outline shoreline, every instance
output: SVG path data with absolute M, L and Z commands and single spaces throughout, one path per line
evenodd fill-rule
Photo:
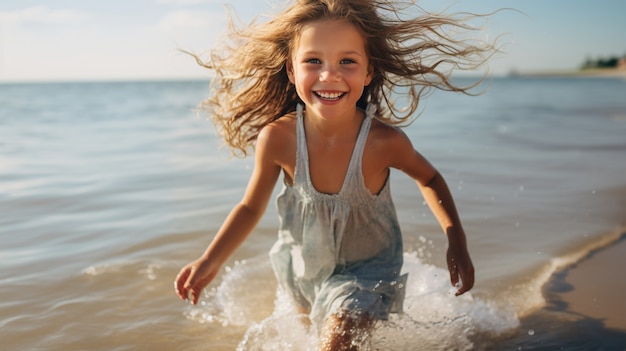
M 552 71 L 522 72 L 513 72 L 508 75 L 510 77 L 537 78 L 621 78 L 626 79 L 626 69 L 608 68 L 603 69 L 594 69 L 574 70 Z
M 509 334 L 503 336 L 492 345 L 493 349 L 512 350 L 530 349 L 545 350 L 585 351 L 594 350 L 626 350 L 626 281 L 623 277 L 623 268 L 626 264 L 626 231 L 612 244 L 593 251 L 577 262 L 554 272 L 542 290 L 546 302 L 545 306 L 520 319 L 520 326 Z
M 626 233 L 623 233 L 620 239 L 613 244 L 592 252 L 582 260 L 555 273 L 544 288 L 547 304 L 546 308 L 558 310 L 580 316 L 588 317 L 601 322 L 607 328 L 626 332 L 626 281 L 623 277 L 622 269 L 626 266 Z

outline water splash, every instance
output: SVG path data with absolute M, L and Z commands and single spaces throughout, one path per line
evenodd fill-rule
M 422 263 L 417 253 L 406 253 L 404 271 L 410 274 L 407 282 L 404 314 L 392 315 L 389 320 L 378 322 L 371 333 L 370 344 L 365 350 L 391 350 L 398 351 L 419 349 L 438 350 L 465 350 L 476 349 L 476 340 L 499 335 L 520 326 L 515 308 L 499 305 L 492 301 L 474 296 L 469 292 L 457 298 L 454 294 L 456 289 L 450 286 L 448 273 L 445 269 Z M 263 257 L 246 262 L 240 262 L 227 269 L 220 285 L 207 293 L 207 298 L 200 307 L 196 307 L 188 313 L 188 318 L 204 323 L 219 323 L 225 326 L 234 325 L 247 327 L 237 351 L 252 351 L 286 349 L 297 351 L 315 350 L 318 343 L 317 334 L 305 315 L 299 314 L 287 295 L 276 292 L 276 285 L 268 261 Z

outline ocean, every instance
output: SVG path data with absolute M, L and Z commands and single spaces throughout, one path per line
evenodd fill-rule
M 294 314 L 282 296 L 276 296 L 276 285 L 267 254 L 276 237 L 277 219 L 275 207 L 271 205 L 259 225 L 226 265 L 196 307 L 178 300 L 172 282 L 181 267 L 202 253 L 232 206 L 241 198 L 252 169 L 252 158 L 238 159 L 216 137 L 213 125 L 194 108 L 208 93 L 207 81 L 169 81 L 163 82 L 24 83 L 0 85 L 0 350 L 311 350 L 317 340 Z M 470 293 L 454 298 L 445 267 L 446 240 L 413 182 L 399 172 L 392 172 L 391 187 L 405 239 L 405 271 L 409 273 L 404 313 L 378 324 L 372 332 L 371 350 L 611 350 L 626 339 L 626 330 L 611 329 L 598 322 L 591 328 L 579 327 L 587 318 L 550 305 L 545 287 L 557 273 L 601 249 L 623 241 L 626 230 L 626 80 L 617 78 L 570 78 L 511 77 L 489 79 L 479 97 L 437 92 L 423 101 L 419 118 L 405 129 L 417 149 L 435 165 L 447 180 L 462 218 L 476 270 L 476 285 Z M 624 279 L 618 264 L 605 273 Z

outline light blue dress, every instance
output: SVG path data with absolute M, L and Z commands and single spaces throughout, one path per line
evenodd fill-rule
M 402 262 L 402 239 L 395 209 L 390 194 L 389 178 L 379 194 L 372 195 L 365 186 L 362 173 L 362 155 L 374 113 L 373 105 L 368 106 L 353 152 L 342 188 L 338 194 L 326 194 L 317 191 L 311 182 L 303 119 L 304 115 L 301 104 L 297 111 L 297 157 L 293 185 L 286 184 L 277 199 L 278 212 L 280 219 L 278 239 L 270 251 L 271 262 L 281 288 L 286 290 L 302 308 L 310 310 L 310 318 L 319 328 L 327 317 L 333 314 L 356 311 L 366 313 L 370 318 L 387 320 L 389 313 L 401 311 L 407 275 L 400 276 Z

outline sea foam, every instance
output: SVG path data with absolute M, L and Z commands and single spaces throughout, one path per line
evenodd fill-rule
M 519 326 L 519 319 L 514 307 L 502 306 L 486 298 L 474 296 L 471 292 L 455 297 L 456 288 L 451 286 L 447 270 L 422 262 L 416 253 L 405 253 L 403 271 L 409 273 L 403 314 L 393 314 L 388 321 L 379 321 L 369 337 L 371 350 L 413 350 L 418 349 L 441 350 L 475 350 L 475 341 L 500 335 Z M 219 323 L 225 326 L 239 326 L 246 329 L 237 351 L 246 351 L 287 349 L 297 351 L 313 350 L 318 341 L 313 327 L 306 321 L 307 317 L 298 313 L 288 297 L 276 289 L 276 284 L 268 260 L 262 256 L 250 260 L 239 262 L 232 267 L 227 268 L 219 286 L 210 290 L 201 304 L 187 312 L 187 317 L 202 323 Z

